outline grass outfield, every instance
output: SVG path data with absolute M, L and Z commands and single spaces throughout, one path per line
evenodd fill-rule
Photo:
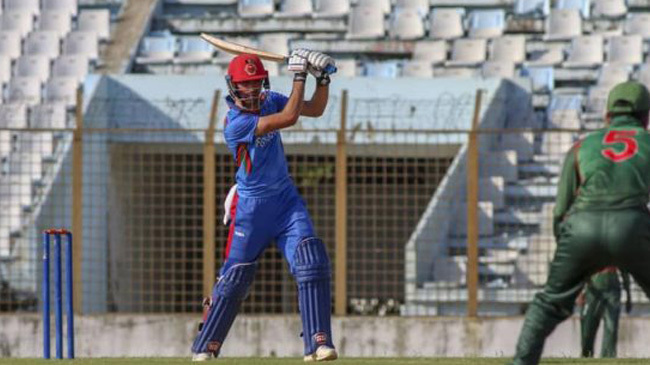
M 338 360 L 326 364 L 339 365 L 422 365 L 428 364 L 435 365 L 458 365 L 481 364 L 491 365 L 506 364 L 511 359 L 499 358 L 469 358 L 352 358 Z M 170 365 L 191 364 L 190 359 L 166 358 L 112 358 L 110 359 L 77 359 L 72 361 L 64 360 L 56 360 L 54 364 L 113 365 L 140 365 L 157 364 Z M 282 365 L 303 364 L 302 359 L 280 358 L 267 358 L 263 359 L 253 358 L 224 358 L 208 363 L 228 365 Z M 556 359 L 545 359 L 541 364 L 592 364 L 607 365 L 630 364 L 648 364 L 648 359 L 618 359 L 614 360 L 588 359 Z M 0 359 L 0 365 L 38 365 L 53 364 L 51 360 L 33 359 Z

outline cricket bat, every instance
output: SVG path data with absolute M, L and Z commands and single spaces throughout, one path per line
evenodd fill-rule
M 245 53 L 257 55 L 259 57 L 264 60 L 283 63 L 287 61 L 288 56 L 271 52 L 260 50 L 254 48 L 220 39 L 205 33 L 201 33 L 200 35 L 202 39 L 214 46 L 226 52 L 233 54 L 240 54 Z M 333 74 L 337 71 L 336 67 L 332 65 L 327 65 L 324 71 L 329 74 Z

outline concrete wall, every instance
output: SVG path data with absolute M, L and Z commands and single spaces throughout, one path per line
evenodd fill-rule
M 336 345 L 344 357 L 425 356 L 512 356 L 523 318 L 496 318 L 471 321 L 464 318 L 441 317 L 349 317 L 333 319 L 333 328 Z M 198 315 L 109 315 L 76 317 L 76 350 L 79 357 L 108 357 L 189 356 L 189 348 L 195 332 Z M 300 322 L 297 316 L 244 316 L 237 319 L 223 350 L 223 356 L 300 356 L 302 352 L 302 340 L 297 336 L 300 332 Z M 0 357 L 42 357 L 42 330 L 39 315 L 13 315 L 0 315 Z M 619 337 L 619 357 L 650 357 L 646 334 L 650 331 L 650 318 L 634 318 L 624 317 L 621 322 Z M 544 356 L 573 357 L 579 354 L 579 322 L 576 317 L 558 327 L 548 340 Z

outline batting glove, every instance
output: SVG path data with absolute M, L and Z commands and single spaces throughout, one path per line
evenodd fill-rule
M 223 224 L 225 225 L 229 225 L 231 221 L 232 217 L 231 216 L 231 209 L 235 194 L 236 194 L 237 190 L 237 184 L 234 184 L 230 189 L 224 202 L 224 210 L 225 212 L 223 218 Z
M 308 54 L 309 50 L 299 49 L 293 51 L 290 56 L 288 62 L 287 70 L 290 72 L 299 73 L 303 73 L 307 72 L 308 62 L 307 58 L 302 51 L 304 51 Z
M 311 51 L 307 57 L 308 62 L 315 68 L 321 70 L 325 69 L 327 65 L 335 66 L 335 62 L 333 58 L 321 52 Z

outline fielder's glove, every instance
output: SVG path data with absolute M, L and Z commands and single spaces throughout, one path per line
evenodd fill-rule
M 225 225 L 229 225 L 231 221 L 232 217 L 231 216 L 231 209 L 233 200 L 237 190 L 237 184 L 235 184 L 230 188 L 229 193 L 228 193 L 224 202 L 224 209 L 223 224 Z

